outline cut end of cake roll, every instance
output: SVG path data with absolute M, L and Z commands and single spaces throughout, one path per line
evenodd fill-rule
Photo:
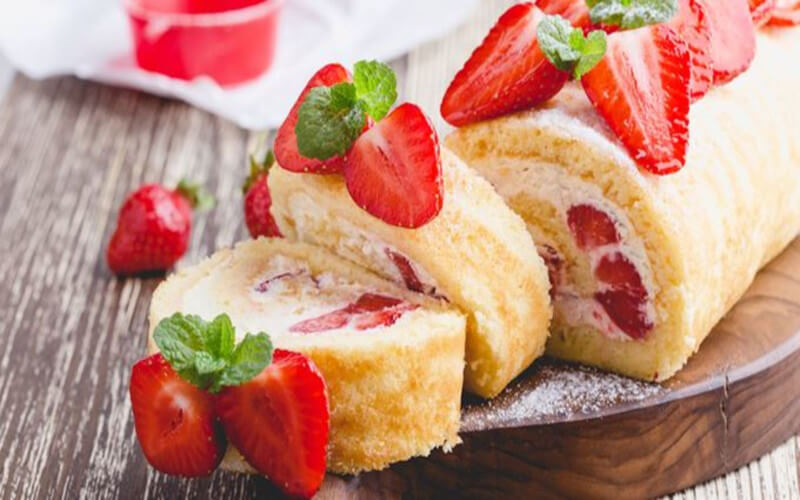
M 728 85 L 715 89 L 692 106 L 689 150 L 685 167 L 673 175 L 655 176 L 639 168 L 597 114 L 578 84 L 571 84 L 543 107 L 458 129 L 446 139 L 447 146 L 488 179 L 525 222 L 549 268 L 555 310 L 548 352 L 558 357 L 590 364 L 640 379 L 662 381 L 674 375 L 688 360 L 718 321 L 743 294 L 760 268 L 783 249 L 800 231 L 800 128 L 793 125 L 800 110 L 800 102 L 793 96 L 800 81 L 800 69 L 783 70 L 786 55 L 800 50 L 800 29 L 778 33 L 759 34 L 758 54 L 751 68 Z M 782 78 L 773 77 L 780 66 Z
M 465 388 L 483 397 L 493 397 L 544 351 L 551 314 L 547 271 L 522 220 L 508 208 L 502 199 L 486 181 L 446 150 L 442 154 L 444 197 L 442 210 L 432 221 L 417 229 L 404 229 L 384 223 L 358 207 L 351 198 L 341 177 L 297 174 L 275 167 L 269 177 L 273 216 L 286 237 L 326 248 L 406 288 L 456 306 L 467 315 Z
M 158 322 L 176 312 L 198 315 L 209 320 L 222 313 L 228 314 L 236 328 L 237 337 L 262 331 L 270 335 L 274 346 L 303 353 L 311 358 L 323 375 L 328 389 L 330 412 L 330 439 L 328 449 L 328 470 L 349 474 L 385 468 L 391 463 L 425 455 L 438 446 L 448 450 L 458 442 L 466 322 L 464 316 L 446 303 L 399 287 L 323 249 L 279 239 L 260 239 L 239 243 L 235 248 L 221 250 L 198 265 L 179 271 L 161 284 L 154 294 L 150 311 L 150 352 L 158 351 L 151 336 Z M 255 472 L 234 449 L 230 448 L 221 466 L 234 471 Z

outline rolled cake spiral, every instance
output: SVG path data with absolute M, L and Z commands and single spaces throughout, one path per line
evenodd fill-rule
M 569 87 L 542 108 L 462 128 L 445 141 L 466 163 L 480 171 L 524 219 L 549 267 L 555 311 L 548 351 L 556 356 L 598 366 L 641 379 L 666 380 L 682 367 L 715 325 L 750 285 L 758 269 L 778 254 L 800 231 L 800 65 L 789 62 L 800 54 L 800 28 L 767 31 L 759 35 L 757 56 L 751 68 L 730 84 L 717 88 L 692 106 L 689 150 L 685 168 L 674 175 L 659 177 L 644 172 L 624 150 L 577 86 Z
M 221 250 L 199 264 L 170 276 L 154 293 L 150 311 L 150 335 L 160 320 L 176 312 L 196 314 L 208 320 L 227 312 L 236 328 L 237 337 L 262 331 L 269 334 L 275 346 L 304 353 L 311 358 L 323 374 L 328 389 L 330 412 L 329 470 L 343 474 L 382 468 L 393 462 L 428 454 L 433 447 L 449 448 L 457 444 L 463 376 L 465 325 L 464 316 L 445 303 L 397 286 L 341 258 L 305 244 L 264 238 L 238 244 L 235 248 Z M 254 471 L 231 446 L 221 467 L 242 472 Z M 150 336 L 149 347 L 151 353 L 158 349 Z
M 417 229 L 405 229 L 384 223 L 358 207 L 350 196 L 341 176 L 324 176 L 292 173 L 277 167 L 271 170 L 269 178 L 273 215 L 284 236 L 324 247 L 408 288 L 448 301 L 462 310 L 467 316 L 465 388 L 484 397 L 493 397 L 543 352 L 552 313 L 548 293 L 547 271 L 522 220 L 510 210 L 488 183 L 448 151 L 442 150 L 442 163 L 444 186 L 443 209 L 432 221 Z

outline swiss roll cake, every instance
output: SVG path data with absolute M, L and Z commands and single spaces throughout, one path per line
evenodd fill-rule
M 330 439 L 328 447 L 328 469 L 342 474 L 384 468 L 390 463 L 429 453 L 434 447 L 449 449 L 458 442 L 466 322 L 463 315 L 447 303 L 394 284 L 320 248 L 279 239 L 259 239 L 239 243 L 232 249 L 223 249 L 195 266 L 178 271 L 159 286 L 154 295 L 150 311 L 150 352 L 158 351 L 151 336 L 158 322 L 176 312 L 194 314 L 209 320 L 224 312 L 230 317 L 238 336 L 265 331 L 276 347 L 306 354 L 320 370 L 327 386 L 330 417 Z M 233 447 L 229 448 L 221 467 L 244 472 L 253 471 Z
M 690 142 L 684 168 L 673 175 L 660 176 L 645 172 L 619 142 L 576 83 L 539 108 L 460 128 L 448 137 L 446 145 L 489 180 L 510 205 L 524 219 L 542 257 L 548 262 L 554 308 L 553 330 L 546 349 L 554 356 L 594 365 L 640 379 L 661 381 L 670 377 L 686 363 L 712 329 L 750 285 L 757 271 L 786 247 L 800 229 L 800 65 L 792 63 L 800 52 L 800 28 L 764 29 L 758 36 L 757 56 L 749 69 L 729 84 L 714 89 L 690 108 Z
M 488 182 L 446 150 L 442 150 L 441 157 L 444 187 L 442 209 L 430 222 L 416 229 L 406 229 L 385 223 L 360 208 L 349 195 L 343 177 L 292 173 L 277 166 L 270 171 L 269 187 L 272 198 L 272 213 L 284 237 L 326 248 L 406 288 L 459 308 L 467 317 L 465 389 L 484 397 L 493 397 L 544 351 L 551 314 L 547 269 L 520 217 L 512 212 Z

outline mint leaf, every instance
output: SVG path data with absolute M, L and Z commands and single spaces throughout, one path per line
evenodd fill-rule
M 592 31 L 586 38 L 582 29 L 573 27 L 568 20 L 560 16 L 548 15 L 543 18 L 537 28 L 537 34 L 539 45 L 544 54 L 558 69 L 570 73 L 573 78 L 579 79 L 598 64 L 605 54 L 607 44 L 605 32 L 598 30 Z
M 201 376 L 205 376 L 219 372 L 225 369 L 228 365 L 227 361 L 224 359 L 217 358 L 205 351 L 197 351 L 194 355 L 194 366 L 197 373 Z
M 226 360 L 230 358 L 234 350 L 235 344 L 235 330 L 229 317 L 225 314 L 221 314 L 214 319 L 208 326 L 205 336 L 205 349 L 214 357 Z
M 247 334 L 239 344 L 235 345 L 235 329 L 228 315 L 222 313 L 209 323 L 197 316 L 177 313 L 159 322 L 154 332 L 154 339 L 164 358 L 181 377 L 196 386 L 216 393 L 224 386 L 239 385 L 258 375 L 272 360 L 272 345 L 268 336 L 263 332 L 256 335 Z
M 213 393 L 218 391 L 224 386 L 236 386 L 248 381 L 260 373 L 265 367 L 271 363 L 273 348 L 269 336 L 264 333 L 253 335 L 248 333 L 242 341 L 238 344 L 229 361 L 229 365 L 214 382 L 209 390 Z
M 363 105 L 356 98 L 356 89 L 353 83 L 343 83 L 330 87 L 317 87 L 310 90 L 298 112 L 298 120 L 295 128 L 298 150 L 304 157 L 324 160 L 346 153 L 361 133 L 366 121 Z
M 353 78 L 357 99 L 362 102 L 366 112 L 376 121 L 381 120 L 388 112 L 397 99 L 397 81 L 393 70 L 386 64 L 376 61 L 360 61 L 355 64 Z
M 195 351 L 203 350 L 205 331 L 207 327 L 207 323 L 197 316 L 177 313 L 160 321 L 155 330 L 153 336 L 156 344 L 164 357 L 176 372 L 188 381 L 196 385 L 200 385 L 202 381 L 195 369 L 194 360 Z
M 590 16 L 593 23 L 620 27 L 624 29 L 633 29 L 645 26 L 668 22 L 679 12 L 678 0 L 586 0 L 587 5 L 590 9 Z

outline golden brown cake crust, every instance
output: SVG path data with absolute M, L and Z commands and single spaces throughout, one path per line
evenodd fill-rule
M 277 253 L 306 261 L 313 273 L 331 271 L 378 291 L 412 300 L 423 307 L 407 314 L 409 317 L 379 331 L 336 338 L 336 335 L 272 336 L 277 347 L 303 352 L 311 358 L 323 374 L 328 388 L 331 414 L 331 429 L 328 453 L 328 469 L 338 473 L 350 473 L 383 468 L 394 462 L 429 453 L 431 449 L 440 446 L 448 450 L 460 441 L 458 437 L 463 371 L 465 318 L 446 304 L 400 288 L 345 260 L 305 244 L 263 238 L 240 243 L 233 249 L 223 249 L 195 266 L 181 270 L 167 279 L 154 293 L 150 313 L 150 332 L 148 346 L 151 353 L 157 351 L 151 333 L 159 321 L 179 309 L 185 291 L 231 259 L 257 262 Z M 223 468 L 244 472 L 254 472 L 231 446 L 222 464 Z
M 677 174 L 660 177 L 639 170 L 577 88 L 569 88 L 543 108 L 459 129 L 445 143 L 471 165 L 496 182 L 505 182 L 493 168 L 502 161 L 521 169 L 544 164 L 557 166 L 569 175 L 600 187 L 605 197 L 624 210 L 644 243 L 659 290 L 656 300 L 657 325 L 644 342 L 622 342 L 606 339 L 591 328 L 576 328 L 553 334 L 547 348 L 554 355 L 593 364 L 639 378 L 662 380 L 674 374 L 698 347 L 714 325 L 747 289 L 757 271 L 784 248 L 800 231 L 800 100 L 796 95 L 800 85 L 800 66 L 786 62 L 800 51 L 800 28 L 780 29 L 759 33 L 757 56 L 751 68 L 730 84 L 715 89 L 691 108 L 691 138 L 686 166 Z M 507 183 L 514 182 L 514 167 L 509 167 Z
M 389 277 L 362 248 L 347 248 L 355 231 L 363 231 L 369 236 L 402 252 L 434 278 L 441 293 L 468 315 L 465 385 L 468 390 L 485 397 L 493 397 L 544 351 L 551 311 L 547 272 L 521 219 L 509 209 L 489 184 L 464 165 L 450 151 L 442 150 L 445 189 L 443 209 L 430 223 L 413 230 L 390 226 L 371 216 L 353 202 L 341 177 L 297 174 L 276 167 L 270 174 L 269 183 L 273 201 L 272 212 L 285 236 L 325 247 L 344 255 L 361 265 Z

